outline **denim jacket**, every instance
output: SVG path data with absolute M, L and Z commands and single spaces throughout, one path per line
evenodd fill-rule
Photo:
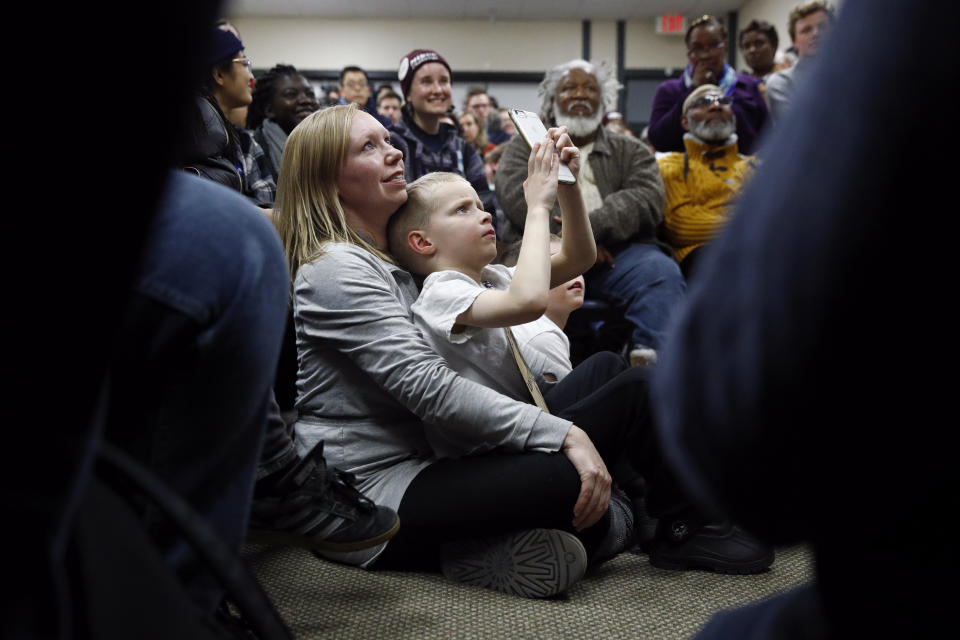
M 660 244 L 656 239 L 657 226 L 662 222 L 665 199 L 664 186 L 655 157 L 643 143 L 634 138 L 608 132 L 599 126 L 592 153 L 588 157 L 603 203 L 601 207 L 589 212 L 590 222 L 596 241 L 610 248 L 628 241 Z M 518 135 L 508 144 L 498 165 L 496 177 L 497 191 L 509 229 L 505 229 L 500 238 L 505 241 L 517 241 L 522 237 L 527 209 L 522 186 L 528 171 L 529 146 Z M 559 232 L 559 225 L 551 222 L 551 232 Z M 553 215 L 560 215 L 559 205 L 555 205 Z

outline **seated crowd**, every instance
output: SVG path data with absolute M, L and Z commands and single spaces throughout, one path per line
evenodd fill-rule
M 390 83 L 374 90 L 362 67 L 345 66 L 339 78 L 337 106 L 322 106 L 309 80 L 291 65 L 278 64 L 252 82 L 251 64 L 236 30 L 226 23 L 215 29 L 209 72 L 197 93 L 195 148 L 184 167 L 243 193 L 275 223 L 286 250 L 293 286 L 292 314 L 269 411 L 268 441 L 274 444 L 260 466 L 247 539 L 305 545 L 324 557 L 367 567 L 441 568 L 453 578 L 531 597 L 564 591 L 591 566 L 641 542 L 656 566 L 754 574 L 772 564 L 773 550 L 733 524 L 691 504 L 657 451 L 648 398 L 648 378 L 699 254 L 725 223 L 731 204 L 757 162 L 737 149 L 756 146 L 768 111 L 756 79 L 734 73 L 723 61 L 724 26 L 716 18 L 694 20 L 687 34 L 691 62 L 681 78 L 665 82 L 654 101 L 649 137 L 670 153 L 657 153 L 627 130 L 616 105 L 621 86 L 607 65 L 572 59 L 548 71 L 539 87 L 541 120 L 550 128 L 547 140 L 531 149 L 484 87 L 470 87 L 460 113 L 451 105 L 453 70 L 437 51 L 417 48 L 400 59 L 398 94 Z M 633 328 L 623 353 L 597 352 L 574 366 L 562 325 L 586 295 L 621 311 Z M 519 554 L 530 545 L 562 550 L 536 562 L 553 564 L 550 583 L 530 581 L 531 566 L 512 566 L 510 576 L 495 575 L 483 559 L 497 553 Z M 308 479 L 319 474 L 355 489 L 304 507 L 302 494 L 334 483 Z M 575 173 L 575 185 L 556 183 L 560 159 Z M 528 489 L 510 503 L 496 487 L 523 484 Z M 455 489 L 467 482 L 491 487 L 470 499 Z M 563 312 L 547 313 L 549 299 L 576 301 Z M 312 511 L 338 515 L 307 526 Z M 226 115 L 246 107 L 244 127 Z M 305 464 L 317 469 L 295 482 Z M 326 470 L 325 458 L 344 471 Z
M 400 58 L 397 83 L 374 90 L 363 68 L 348 65 L 340 74 L 337 103 L 318 97 L 309 79 L 291 65 L 278 64 L 255 80 L 240 35 L 226 23 L 212 29 L 205 74 L 195 93 L 188 144 L 179 167 L 240 194 L 181 177 L 171 183 L 165 211 L 175 218 L 177 201 L 201 218 L 206 198 L 225 224 L 241 196 L 266 215 L 240 207 L 234 235 L 248 228 L 268 269 L 269 297 L 248 282 L 231 293 L 254 298 L 265 338 L 256 358 L 230 353 L 240 363 L 281 363 L 244 384 L 251 406 L 243 424 L 257 442 L 239 443 L 225 495 L 207 494 L 194 503 L 233 545 L 241 540 L 303 546 L 328 559 L 374 569 L 440 570 L 452 580 L 528 597 L 547 597 L 565 591 L 595 565 L 637 545 L 656 567 L 747 574 L 763 573 L 774 561 L 773 547 L 694 494 L 661 443 L 663 409 L 652 381 L 667 352 L 689 281 L 706 278 L 709 252 L 764 153 L 762 144 L 807 73 L 833 11 L 821 1 L 803 4 L 790 15 L 790 35 L 800 59 L 790 68 L 775 65 L 776 30 L 754 20 L 738 36 L 752 71 L 740 75 L 726 61 L 726 26 L 713 16 L 694 20 L 686 34 L 688 63 L 680 77 L 665 81 L 655 94 L 646 143 L 630 132 L 617 108 L 620 85 L 608 65 L 572 59 L 547 70 L 539 89 L 539 115 L 548 129 L 546 140 L 530 147 L 484 87 L 471 88 L 459 113 L 452 106 L 453 69 L 438 51 L 416 48 Z M 564 325 L 587 296 L 604 302 L 632 325 L 623 353 L 599 352 L 573 364 Z M 197 601 L 215 608 L 216 593 L 198 579 Z M 148 299 L 140 312 L 174 326 L 178 311 L 159 316 Z M 172 473 L 168 480 L 190 496 L 197 488 Z M 572 184 L 557 181 L 561 161 L 576 178 Z M 285 256 L 286 279 L 276 274 Z

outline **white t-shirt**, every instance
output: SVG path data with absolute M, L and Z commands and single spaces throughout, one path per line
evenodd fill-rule
M 542 317 L 532 322 L 516 326 L 512 328 L 517 343 L 540 388 L 544 392 L 572 371 L 569 339 L 559 326 L 546 316 Z M 546 378 L 551 373 L 553 380 Z
M 452 333 L 456 318 L 470 307 L 478 295 L 487 289 L 468 276 L 457 271 L 445 270 L 430 274 L 425 280 L 419 297 L 411 307 L 415 323 L 431 346 L 446 360 L 450 367 L 464 377 L 494 389 L 517 400 L 532 402 L 509 345 L 504 330 L 465 326 L 460 333 Z M 490 288 L 504 290 L 508 288 L 515 269 L 497 265 L 488 265 L 481 273 L 482 279 L 490 284 Z

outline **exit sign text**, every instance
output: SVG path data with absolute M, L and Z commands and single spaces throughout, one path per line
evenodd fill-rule
M 656 32 L 663 34 L 681 34 L 685 33 L 686 27 L 686 19 L 684 15 L 665 15 L 656 17 Z

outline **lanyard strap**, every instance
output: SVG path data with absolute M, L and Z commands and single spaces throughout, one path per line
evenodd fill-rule
M 536 405 L 545 412 L 550 413 L 539 388 L 517 344 L 512 331 L 509 327 L 505 327 L 506 336 L 521 374 L 532 397 Z

